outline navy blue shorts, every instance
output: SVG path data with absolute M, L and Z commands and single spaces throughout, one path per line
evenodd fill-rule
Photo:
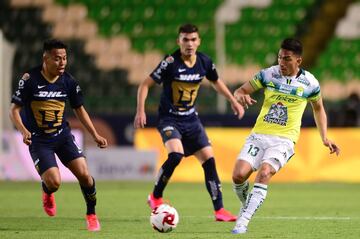
M 80 157 L 84 157 L 81 149 L 77 145 L 72 134 L 68 134 L 63 136 L 49 140 L 49 138 L 38 136 L 32 138 L 32 142 L 28 149 L 30 153 L 36 169 L 41 176 L 48 168 L 54 167 L 58 167 L 56 160 L 55 155 L 56 154 L 60 160 L 65 166 L 71 161 L 75 159 Z
M 194 116 L 184 118 L 180 117 L 164 117 L 160 118 L 159 123 L 157 128 L 161 135 L 162 139 L 164 143 L 170 139 L 176 138 L 181 140 L 184 150 L 185 157 L 193 154 L 197 151 L 207 146 L 210 146 L 210 142 L 202 124 L 196 114 L 192 115 Z

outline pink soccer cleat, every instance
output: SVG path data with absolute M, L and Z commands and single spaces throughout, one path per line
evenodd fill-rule
M 228 211 L 223 208 L 220 209 L 216 211 L 215 212 L 215 220 L 218 221 L 231 222 L 236 221 L 237 217 L 233 215 Z
M 101 229 L 101 227 L 98 219 L 96 215 L 97 214 L 89 214 L 91 215 L 86 215 L 86 217 L 87 227 L 88 231 L 100 231 Z
M 148 196 L 147 202 L 151 209 L 153 210 L 160 205 L 163 204 L 163 199 L 162 197 L 158 198 L 155 198 L 152 193 L 149 195 Z
M 47 215 L 51 216 L 55 216 L 56 214 L 56 206 L 54 194 L 55 193 L 51 193 L 50 195 L 44 192 L 42 194 L 42 198 L 44 211 L 45 211 Z

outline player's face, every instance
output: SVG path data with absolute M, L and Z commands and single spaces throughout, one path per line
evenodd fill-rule
M 53 49 L 49 52 L 46 52 L 44 56 L 44 61 L 46 65 L 47 71 L 47 72 L 53 76 L 58 76 L 64 73 L 67 62 L 67 58 L 66 49 Z
M 188 57 L 195 55 L 196 51 L 200 44 L 200 40 L 199 35 L 197 32 L 192 32 L 194 33 L 180 33 L 178 38 L 177 40 L 177 44 L 179 45 L 181 53 L 183 56 Z
M 293 76 L 297 74 L 298 73 L 300 64 L 301 64 L 302 58 L 294 53 L 294 52 L 284 49 L 280 49 L 278 55 L 278 63 L 280 67 L 280 70 L 283 76 Z

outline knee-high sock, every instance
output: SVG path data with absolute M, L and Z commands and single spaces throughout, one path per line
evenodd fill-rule
M 213 206 L 215 210 L 219 210 L 219 209 L 223 208 L 222 194 L 221 189 L 221 183 L 218 176 L 216 169 L 215 161 L 214 158 L 210 158 L 202 164 L 205 176 L 205 181 L 206 187 L 209 193 L 212 200 Z
M 267 185 L 259 183 L 255 183 L 253 188 L 247 199 L 246 203 L 245 204 L 241 210 L 239 218 L 237 219 L 237 223 L 240 223 L 246 226 L 247 226 L 252 217 L 260 206 L 261 206 L 265 199 L 267 195 Z
M 96 195 L 95 181 L 93 177 L 93 185 L 90 187 L 85 187 L 81 185 L 80 185 L 83 196 L 86 202 L 87 208 L 87 215 L 94 214 L 95 214 L 95 208 L 97 200 Z
M 180 162 L 184 155 L 182 153 L 172 152 L 173 153 L 169 153 L 168 158 L 164 163 L 160 169 L 158 173 L 157 179 L 154 186 L 153 195 L 155 198 L 159 198 L 163 196 L 163 192 L 169 180 L 175 169 Z
M 244 205 L 246 201 L 248 194 L 249 187 L 249 183 L 250 182 L 246 181 L 240 184 L 233 184 L 233 189 L 236 194 L 242 203 L 242 205 Z

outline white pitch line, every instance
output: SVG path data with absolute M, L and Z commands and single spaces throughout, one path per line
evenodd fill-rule
M 351 220 L 358 219 L 360 218 L 348 217 L 339 217 L 325 216 L 319 217 L 321 216 L 315 217 L 317 216 L 254 216 L 254 219 L 267 220 Z M 185 215 L 180 216 L 183 218 L 212 218 L 212 216 L 197 216 Z
M 340 217 L 320 216 L 316 217 L 312 216 L 267 216 L 269 217 L 263 216 L 265 217 L 257 216 L 259 217 L 254 217 L 260 219 L 278 220 L 350 220 L 353 218 L 349 217 Z

